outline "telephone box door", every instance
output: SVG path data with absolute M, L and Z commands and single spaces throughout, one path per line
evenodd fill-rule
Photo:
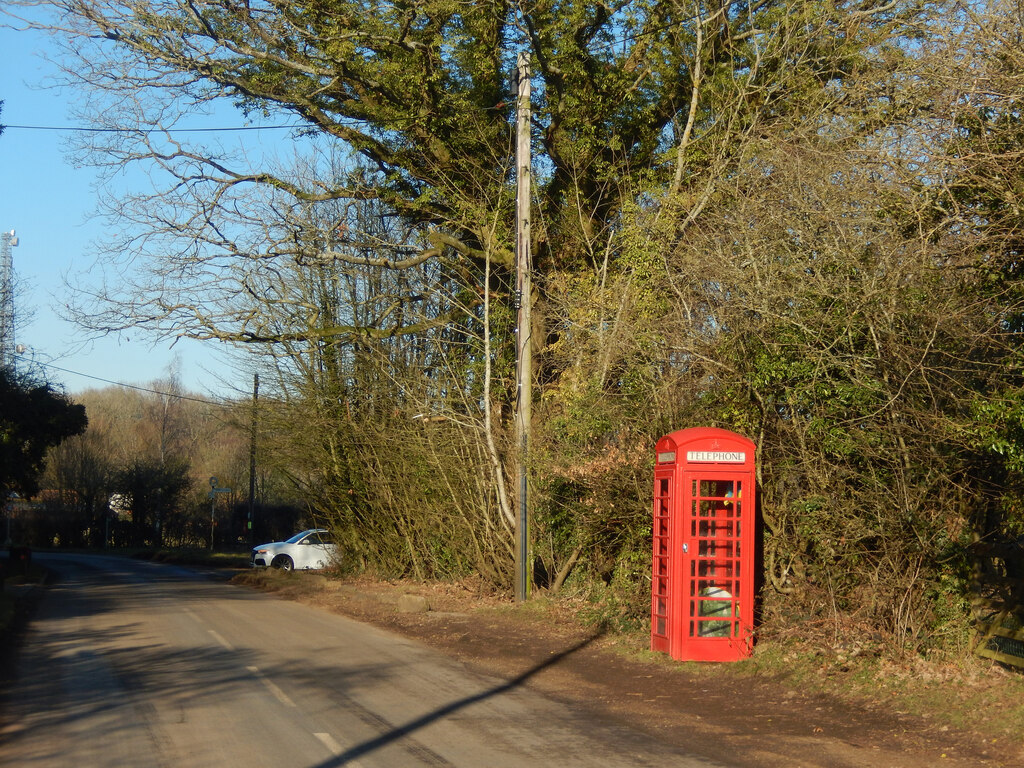
M 751 498 L 750 493 L 744 493 L 747 478 L 743 475 L 710 470 L 684 472 L 683 478 L 685 505 L 681 536 L 682 578 L 679 594 L 681 620 L 675 628 L 673 654 L 695 660 L 722 661 L 749 656 L 752 594 L 752 551 L 748 554 L 745 540 L 744 497 Z

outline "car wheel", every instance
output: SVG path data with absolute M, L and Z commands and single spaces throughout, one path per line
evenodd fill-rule
M 289 572 L 294 569 L 294 563 L 291 557 L 286 555 L 280 555 L 274 559 L 272 564 L 276 567 L 284 571 Z

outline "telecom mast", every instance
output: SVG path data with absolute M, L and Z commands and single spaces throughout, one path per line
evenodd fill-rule
M 14 364 L 13 354 L 15 349 L 14 340 L 14 279 L 12 254 L 11 249 L 19 244 L 14 229 L 0 233 L 0 368 L 12 368 Z

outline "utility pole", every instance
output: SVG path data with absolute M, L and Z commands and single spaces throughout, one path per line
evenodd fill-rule
M 258 373 L 254 373 L 253 384 L 252 407 L 250 442 L 249 494 L 248 509 L 247 534 L 249 545 L 253 544 L 255 498 L 256 482 L 256 449 L 259 379 Z
M 0 233 L 0 368 L 13 368 L 14 362 L 13 354 L 15 350 L 14 339 L 14 278 L 11 248 L 19 244 L 14 229 Z
M 516 252 L 518 313 L 517 328 L 517 369 L 518 403 L 516 422 L 518 457 L 518 510 L 515 535 L 515 600 L 524 601 L 529 597 L 529 545 L 528 482 L 529 450 L 532 415 L 532 329 L 531 238 L 530 195 L 532 177 L 530 79 L 530 57 L 526 52 L 517 55 L 516 193 Z

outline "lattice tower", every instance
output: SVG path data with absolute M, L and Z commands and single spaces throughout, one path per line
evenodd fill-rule
M 18 245 L 18 240 L 13 229 L 0 233 L 0 367 L 11 368 L 14 362 L 13 355 L 15 347 L 14 338 L 14 278 L 12 254 L 12 247 Z

